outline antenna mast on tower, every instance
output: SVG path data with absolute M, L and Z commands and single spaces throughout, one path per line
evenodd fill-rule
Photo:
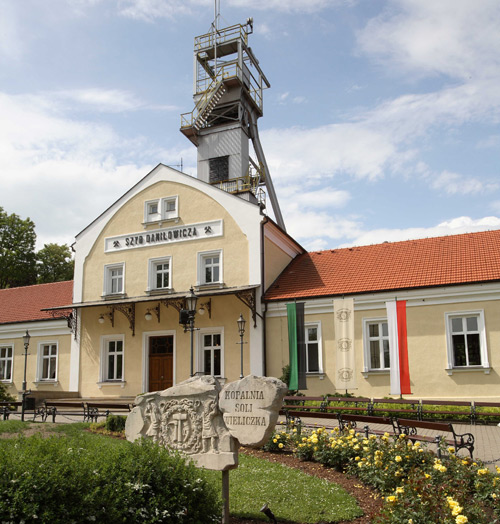
M 214 19 L 209 33 L 194 38 L 194 109 L 189 113 L 181 114 L 181 131 L 198 149 L 198 178 L 243 198 L 265 205 L 264 186 L 267 191 L 277 223 L 284 230 L 285 226 L 258 133 L 257 121 L 263 114 L 263 90 L 271 87 L 248 43 L 248 36 L 253 33 L 253 19 L 249 18 L 246 23 L 220 28 L 220 0 L 214 0 Z M 249 141 L 251 139 L 257 160 L 250 158 Z

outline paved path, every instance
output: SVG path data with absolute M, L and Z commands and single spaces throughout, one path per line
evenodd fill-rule
M 488 467 L 494 471 L 496 465 L 500 466 L 500 427 L 493 425 L 480 425 L 462 424 L 454 423 L 453 426 L 457 434 L 472 433 L 475 438 L 474 458 L 488 463 Z M 339 425 L 337 419 L 317 419 L 304 417 L 302 420 L 304 424 L 321 427 L 326 425 L 331 428 Z M 377 431 L 393 431 L 392 426 L 379 424 L 370 425 L 370 429 Z M 436 437 L 439 433 L 431 430 L 419 429 L 418 434 L 424 436 Z M 358 431 L 361 432 L 364 426 L 364 423 L 358 423 Z M 280 416 L 279 422 L 284 424 L 284 419 Z M 461 452 L 468 456 L 467 450 L 461 450 Z M 433 444 L 429 444 L 432 450 Z

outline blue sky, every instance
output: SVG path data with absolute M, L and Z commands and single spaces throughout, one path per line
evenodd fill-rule
M 272 86 L 265 92 L 264 117 L 259 120 L 260 134 L 288 232 L 306 248 L 313 250 L 500 228 L 500 2 L 494 0 L 221 0 L 221 26 L 245 22 L 248 17 L 254 17 L 254 32 L 249 42 Z M 196 174 L 196 148 L 179 132 L 180 114 L 192 110 L 193 38 L 208 31 L 214 15 L 214 0 L 3 0 L 0 4 L 0 204 L 6 211 L 34 219 L 40 248 L 46 242 L 73 243 L 75 235 L 159 163 L 176 166 L 182 159 L 185 173 Z

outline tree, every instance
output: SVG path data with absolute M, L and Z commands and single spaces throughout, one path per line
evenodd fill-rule
M 73 279 L 74 265 L 70 248 L 66 244 L 60 245 L 53 243 L 44 244 L 44 248 L 37 252 L 37 261 L 38 283 L 46 283 L 64 281 Z
M 36 255 L 34 250 L 36 241 L 35 224 L 30 218 L 23 220 L 16 214 L 8 215 L 0 206 L 0 288 L 16 287 L 30 285 L 36 283 Z

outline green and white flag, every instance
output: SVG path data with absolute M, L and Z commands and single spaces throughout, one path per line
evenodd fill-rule
M 306 376 L 306 362 L 305 341 L 304 318 L 304 303 L 288 303 L 287 308 L 289 347 L 290 377 L 288 386 L 291 391 L 307 389 Z

